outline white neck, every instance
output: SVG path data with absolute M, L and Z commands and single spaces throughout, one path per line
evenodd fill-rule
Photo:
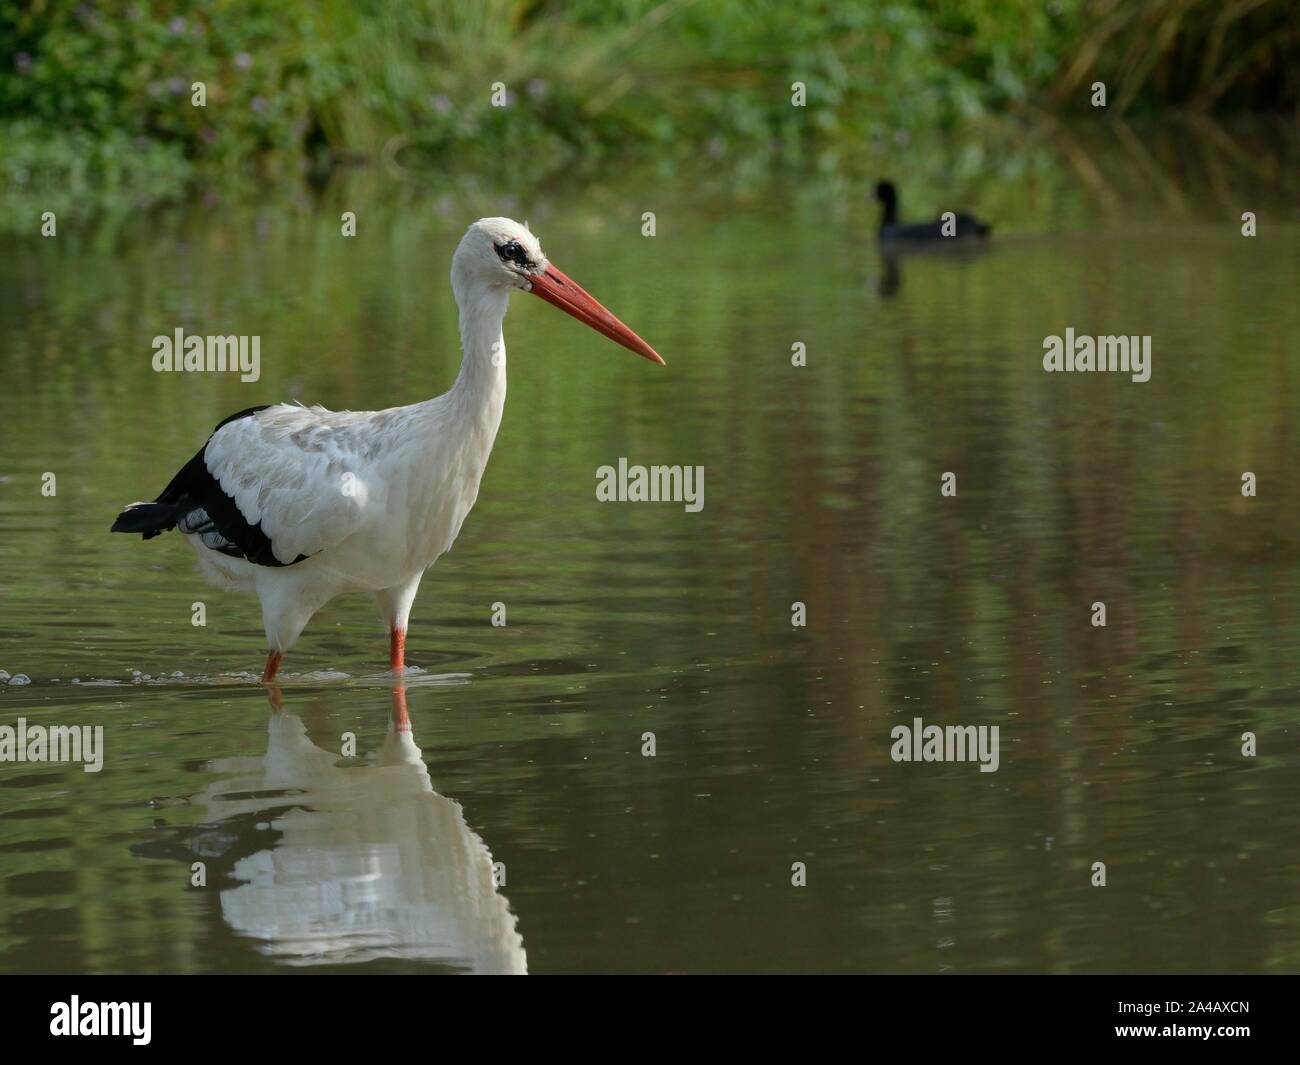
M 406 451 L 402 475 L 408 513 L 407 543 L 415 546 L 416 571 L 423 570 L 450 547 L 475 500 L 501 420 L 506 392 L 505 349 L 501 331 L 510 289 L 479 287 L 456 289 L 463 354 L 459 375 L 449 392 L 408 409 L 417 415 L 408 438 L 413 451 Z
M 500 423 L 506 391 L 506 352 L 502 328 L 510 291 L 504 287 L 476 286 L 456 292 L 463 357 L 458 376 L 447 397 L 459 414 L 472 422 L 474 428 L 486 431 L 490 445 Z

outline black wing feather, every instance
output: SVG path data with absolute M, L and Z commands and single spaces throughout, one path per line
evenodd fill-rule
M 145 540 L 176 527 L 187 533 L 199 534 L 206 547 L 230 556 L 242 558 L 259 565 L 278 567 L 303 561 L 307 556 L 300 555 L 290 563 L 279 562 L 273 551 L 271 541 L 259 524 L 251 524 L 243 517 L 233 498 L 226 494 L 207 468 L 204 458 L 207 445 L 206 441 L 204 447 L 183 466 L 153 503 L 134 506 L 122 512 L 112 527 L 112 531 L 141 532 Z M 249 408 L 223 419 L 215 428 L 209 438 L 227 424 L 266 409 L 267 404 Z

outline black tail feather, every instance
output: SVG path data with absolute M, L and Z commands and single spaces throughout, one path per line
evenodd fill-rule
M 111 532 L 142 533 L 144 538 L 148 539 L 173 528 L 176 523 L 177 505 L 167 503 L 147 502 L 138 502 L 129 506 L 119 514 L 111 528 Z

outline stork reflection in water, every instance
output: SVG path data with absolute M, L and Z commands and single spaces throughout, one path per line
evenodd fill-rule
M 222 918 L 233 930 L 255 942 L 260 952 L 286 965 L 354 964 L 384 959 L 441 963 L 464 972 L 526 974 L 527 960 L 515 917 L 496 883 L 492 856 L 481 838 L 467 825 L 461 804 L 436 792 L 411 728 L 404 686 L 393 689 L 390 725 L 373 764 L 357 767 L 342 766 L 340 753 L 316 745 L 299 715 L 275 705 L 269 719 L 266 755 L 216 760 L 209 767 L 222 776 L 193 800 L 206 808 L 209 829 L 262 821 L 275 835 L 257 832 L 258 846 L 235 857 L 230 875 L 239 883 L 220 892 Z

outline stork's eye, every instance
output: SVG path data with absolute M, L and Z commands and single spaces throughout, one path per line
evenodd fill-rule
M 520 266 L 526 266 L 528 261 L 526 252 L 518 242 L 512 240 L 502 245 L 494 245 L 498 255 L 503 261 L 512 262 Z

